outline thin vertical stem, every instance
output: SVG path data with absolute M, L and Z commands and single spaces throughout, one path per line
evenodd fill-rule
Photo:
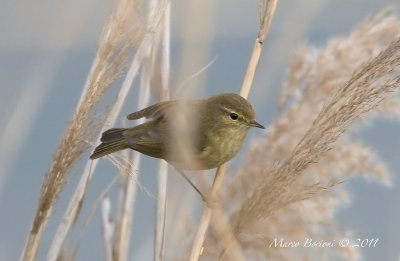
M 78 212 L 80 204 L 82 201 L 86 191 L 87 185 L 90 182 L 92 175 L 96 168 L 98 163 L 98 158 L 87 162 L 80 180 L 74 192 L 64 215 L 55 235 L 48 253 L 47 259 L 50 261 L 55 261 L 60 253 L 62 246 L 69 231 Z M 132 61 L 131 65 L 120 91 L 117 97 L 117 101 L 112 108 L 106 121 L 106 125 L 102 128 L 101 133 L 105 131 L 110 126 L 114 125 L 119 115 L 123 105 L 141 65 L 143 59 L 149 51 L 151 40 L 149 36 L 145 36 L 141 43 L 135 56 Z M 99 135 L 96 140 L 100 140 L 100 134 Z
M 112 238 L 114 227 L 114 223 L 110 220 L 110 216 L 111 204 L 110 200 L 107 196 L 102 199 L 101 204 L 101 213 L 102 223 L 103 235 L 103 239 L 105 254 L 105 259 L 108 261 L 113 261 L 112 254 Z
M 202 249 L 205 236 L 205 234 L 209 226 L 210 220 L 211 220 L 212 210 L 210 206 L 206 204 L 200 222 L 194 241 L 194 242 L 190 256 L 189 261 L 194 261 L 198 260 L 200 254 Z M 226 164 L 222 164 L 217 170 L 211 189 L 209 200 L 211 202 L 216 199 L 217 192 L 217 188 L 221 186 L 225 173 L 226 168 Z
M 158 179 L 157 211 L 155 235 L 155 239 L 154 258 L 155 261 L 162 261 L 164 258 L 165 232 L 165 228 L 167 208 L 167 187 L 168 163 L 161 159 L 159 164 Z M 161 42 L 161 77 L 160 100 L 164 101 L 169 99 L 169 81 L 170 59 L 170 29 L 171 7 L 169 2 L 165 12 L 165 13 L 163 26 L 164 25 Z
M 197 261 L 200 255 L 205 236 L 210 223 L 213 212 L 217 211 L 219 213 L 215 217 L 215 224 L 222 224 L 225 229 L 216 229 L 217 235 L 220 237 L 225 249 L 235 247 L 234 253 L 223 251 L 223 255 L 228 254 L 231 261 L 232 260 L 240 260 L 244 259 L 240 250 L 240 246 L 237 241 L 233 236 L 233 233 L 225 234 L 231 230 L 228 220 L 227 221 L 223 216 L 221 208 L 218 204 L 213 204 L 214 200 L 216 200 L 216 194 L 220 189 L 225 174 L 227 163 L 225 163 L 217 169 L 215 176 L 214 182 L 211 189 L 210 198 L 211 204 L 205 205 L 203 213 L 197 233 L 195 238 L 189 261 Z M 270 27 L 273 16 L 275 12 L 278 0 L 267 0 L 264 10 L 261 10 L 262 16 L 260 19 L 260 29 L 254 45 L 252 53 L 242 86 L 240 94 L 242 97 L 247 98 L 251 89 L 255 74 L 261 55 L 264 41 Z
M 97 159 L 93 161 L 89 160 L 86 165 L 80 180 L 71 198 L 71 200 L 63 217 L 63 222 L 60 223 L 47 256 L 48 260 L 52 261 L 56 260 L 61 250 L 66 237 L 79 211 L 79 207 L 86 191 L 87 184 L 90 182 L 92 173 L 94 172 L 97 166 L 98 161 Z M 149 20 L 148 32 L 144 36 L 133 59 L 119 93 L 117 97 L 117 101 L 112 108 L 101 132 L 105 131 L 108 127 L 114 125 L 119 115 L 126 98 L 127 97 L 133 82 L 136 77 L 144 59 L 149 56 L 151 48 L 154 43 L 154 36 L 159 24 L 154 16 L 152 21 Z M 163 10 L 162 6 L 160 5 L 158 10 Z M 100 139 L 100 135 L 97 138 L 98 141 Z M 28 242 L 28 244 L 33 244 Z
M 85 129 L 85 125 L 89 118 L 89 114 L 102 95 L 95 96 L 94 93 L 104 93 L 110 84 L 99 85 L 98 82 L 102 82 L 108 77 L 109 83 L 113 80 L 116 75 L 113 71 L 107 74 L 108 65 L 112 62 L 116 62 L 114 68 L 116 73 L 121 67 L 121 63 L 124 59 L 114 59 L 111 57 L 121 57 L 115 48 L 108 48 L 110 45 L 117 46 L 123 41 L 121 35 L 120 27 L 127 23 L 126 16 L 131 16 L 132 9 L 127 7 L 130 1 L 121 1 L 116 7 L 116 11 L 105 26 L 106 31 L 103 36 L 89 75 L 76 110 L 72 120 L 66 129 L 65 133 L 62 138 L 51 167 L 45 176 L 43 183 L 38 205 L 30 233 L 29 232 L 27 243 L 22 254 L 21 259 L 26 261 L 35 260 L 44 230 L 58 197 L 67 181 L 68 172 L 72 166 L 83 152 L 78 149 L 79 140 Z M 57 251 L 54 255 L 58 255 Z
M 168 164 L 166 161 L 160 160 L 159 164 L 158 179 L 158 184 L 157 207 L 157 213 L 155 235 L 154 261 L 161 261 L 164 259 L 165 241 L 165 227 L 167 211 L 167 186 Z
M 131 177 L 122 171 L 121 176 L 122 180 L 121 184 L 122 196 L 120 200 L 121 210 L 116 228 L 114 245 L 113 260 L 120 261 L 126 260 L 129 252 L 130 235 L 131 235 L 135 197 L 137 188 L 137 183 L 132 181 Z M 150 96 L 150 76 L 147 67 L 149 66 L 143 66 L 140 89 L 138 99 L 138 109 L 145 107 L 148 103 Z M 140 154 L 135 151 L 132 154 L 132 166 L 138 169 L 140 162 Z M 144 123 L 144 119 L 138 120 L 138 124 Z M 148 57 L 145 62 L 144 65 L 148 62 Z M 151 50 L 149 54 L 150 56 Z
M 271 25 L 272 19 L 276 9 L 279 0 L 267 0 L 265 6 L 264 13 L 261 9 L 260 27 L 259 33 L 255 41 L 252 53 L 247 69 L 242 86 L 241 90 L 240 95 L 246 98 L 248 97 L 254 78 L 256 70 L 258 66 L 262 51 L 265 39 L 269 31 Z M 264 5 L 260 5 L 262 10 L 264 7 Z
M 136 185 L 126 180 L 123 184 L 123 196 L 121 200 L 122 205 L 119 225 L 118 225 L 114 247 L 115 253 L 114 260 L 122 261 L 127 260 L 127 256 L 129 251 L 129 246 L 131 231 L 131 227 L 133 215 L 133 203 L 136 192 Z M 142 67 L 143 69 L 141 80 L 141 88 L 138 105 L 138 109 L 144 108 L 148 103 L 150 96 L 150 87 L 152 75 L 154 67 L 154 62 L 159 36 L 158 38 L 159 33 L 155 33 L 152 39 L 152 45 L 146 57 L 146 64 Z M 159 1 L 153 0 L 149 2 L 149 12 L 148 19 L 149 29 L 153 26 L 154 22 L 158 21 L 158 17 L 162 18 L 165 14 L 167 7 L 164 5 L 169 5 L 164 1 Z M 135 164 L 133 166 L 137 167 L 140 159 L 139 153 L 133 152 Z M 138 124 L 143 123 L 145 119 L 139 119 Z M 156 25 L 163 25 L 157 22 Z

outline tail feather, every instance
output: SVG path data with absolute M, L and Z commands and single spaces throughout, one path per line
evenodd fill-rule
M 102 135 L 101 139 L 102 143 L 98 146 L 96 147 L 94 151 L 90 157 L 90 159 L 95 159 L 109 154 L 114 152 L 128 148 L 126 144 L 126 139 L 123 134 L 123 132 L 127 129 L 121 128 L 114 128 L 116 129 L 111 129 L 104 132 Z
M 123 133 L 126 129 L 124 128 L 112 128 L 102 133 L 101 141 L 104 142 L 110 142 L 117 141 L 123 138 L 124 138 Z

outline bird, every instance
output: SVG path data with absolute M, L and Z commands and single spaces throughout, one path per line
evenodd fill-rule
M 93 160 L 120 150 L 131 149 L 151 157 L 163 159 L 179 170 L 203 170 L 217 168 L 234 157 L 242 147 L 249 129 L 253 127 L 264 129 L 264 126 L 255 121 L 255 113 L 250 103 L 240 95 L 233 93 L 224 93 L 202 100 L 174 100 L 160 102 L 128 115 L 127 120 L 136 120 L 144 117 L 151 120 L 131 128 L 112 128 L 102 133 L 101 144 L 96 147 L 89 158 Z

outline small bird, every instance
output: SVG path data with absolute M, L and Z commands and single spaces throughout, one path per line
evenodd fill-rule
M 216 168 L 228 161 L 236 155 L 242 147 L 248 131 L 251 127 L 265 128 L 255 121 L 255 113 L 250 103 L 238 94 L 227 93 L 214 96 L 204 100 L 168 101 L 158 103 L 136 112 L 127 115 L 128 120 L 136 120 L 143 117 L 152 119 L 132 128 L 113 128 L 106 131 L 102 134 L 100 145 L 96 147 L 90 158 L 95 159 L 117 151 L 129 148 L 135 150 L 151 157 L 164 159 L 176 168 L 183 170 L 200 170 Z

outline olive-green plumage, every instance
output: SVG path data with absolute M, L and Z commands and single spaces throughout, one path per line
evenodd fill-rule
M 164 159 L 177 168 L 194 170 L 215 168 L 228 161 L 236 155 L 243 145 L 247 133 L 250 127 L 265 128 L 256 122 L 254 112 L 247 100 L 236 94 L 228 93 L 214 96 L 206 100 L 184 101 L 168 101 L 158 103 L 127 116 L 131 121 L 144 117 L 153 119 L 147 122 L 132 128 L 116 128 L 107 130 L 102 134 L 101 143 L 94 151 L 90 158 L 95 159 L 120 150 L 130 148 L 149 156 Z

